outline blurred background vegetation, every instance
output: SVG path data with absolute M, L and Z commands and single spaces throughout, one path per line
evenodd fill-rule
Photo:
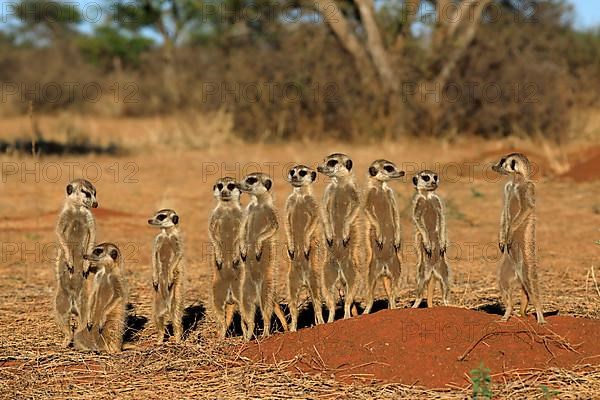
M 572 7 L 564 0 L 278 0 L 136 0 L 83 3 L 24 0 L 4 5 L 4 25 L 0 31 L 0 78 L 3 94 L 1 116 L 26 115 L 30 99 L 38 113 L 70 112 L 112 117 L 127 117 L 225 112 L 232 116 L 234 132 L 244 138 L 269 140 L 314 138 L 324 134 L 338 139 L 399 138 L 408 135 L 451 137 L 459 133 L 495 137 L 518 135 L 564 140 L 575 134 L 582 111 L 600 105 L 600 30 L 575 30 Z

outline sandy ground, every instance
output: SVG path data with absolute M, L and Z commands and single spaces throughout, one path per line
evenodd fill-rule
M 218 341 L 211 311 L 211 256 L 207 235 L 207 220 L 214 203 L 211 192 L 214 181 L 223 174 L 238 177 L 259 169 L 274 176 L 275 205 L 281 210 L 290 188 L 283 178 L 292 162 L 314 165 L 328 153 L 342 151 L 354 157 L 358 184 L 364 185 L 369 162 L 377 158 L 389 158 L 410 173 L 426 168 L 438 170 L 442 179 L 439 193 L 446 203 L 450 242 L 449 258 L 453 272 L 452 304 L 457 307 L 492 310 L 499 306 L 494 274 L 498 258 L 497 235 L 503 182 L 488 169 L 500 154 L 514 150 L 529 151 L 536 166 L 539 271 L 545 309 L 556 314 L 600 319 L 600 244 L 600 170 L 598 144 L 582 143 L 565 149 L 569 166 L 585 163 L 596 172 L 578 180 L 578 172 L 552 171 L 553 162 L 535 145 L 517 141 L 507 142 L 462 141 L 452 144 L 412 140 L 381 145 L 354 145 L 330 143 L 252 144 L 225 141 L 223 145 L 192 150 L 158 147 L 148 151 L 133 150 L 130 155 L 115 157 L 39 158 L 8 156 L 1 158 L 0 233 L 2 252 L 0 263 L 0 397 L 118 397 L 122 398 L 157 397 L 171 393 L 180 397 L 233 398 L 258 397 L 269 398 L 320 397 L 324 394 L 342 397 L 429 397 L 431 393 L 415 388 L 336 383 L 329 377 L 299 377 L 283 367 L 253 363 L 236 354 L 240 338 Z M 95 182 L 98 191 L 97 240 L 117 242 L 125 254 L 132 312 L 130 339 L 135 348 L 113 357 L 78 353 L 60 348 L 61 337 L 51 315 L 54 292 L 55 223 L 64 197 L 64 188 L 70 177 L 82 176 Z M 152 239 L 156 232 L 145 223 L 157 208 L 172 207 L 179 213 L 186 246 L 186 273 L 187 339 L 181 347 L 168 344 L 156 349 L 150 316 L 151 272 L 149 263 Z M 395 185 L 402 211 L 404 250 L 402 305 L 414 297 L 415 256 L 411 245 L 414 231 L 410 219 L 410 201 L 413 191 L 409 176 Z M 286 269 L 284 234 L 280 229 L 280 276 Z M 583 380 L 599 376 L 598 368 L 577 372 Z M 457 389 L 438 392 L 437 396 L 465 396 Z M 574 390 L 574 382 L 557 380 L 554 386 Z M 506 383 L 496 382 L 497 390 L 506 394 L 514 389 Z M 320 177 L 314 190 L 320 198 L 326 180 Z M 284 300 L 285 290 L 280 281 L 280 300 Z M 295 389 L 277 390 L 294 384 Z

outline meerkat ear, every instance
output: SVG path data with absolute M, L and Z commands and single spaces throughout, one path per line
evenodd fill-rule
M 416 186 L 418 182 L 418 180 L 417 176 L 414 176 L 412 179 L 414 185 Z
M 118 256 L 119 255 L 117 250 L 113 249 L 112 251 L 111 249 L 110 255 L 113 260 L 117 260 Z
M 174 225 L 177 225 L 179 221 L 179 219 L 178 215 L 173 215 L 172 218 L 171 218 Z
M 216 189 L 216 185 L 213 185 L 213 191 L 217 190 Z
M 345 164 L 346 167 L 348 171 L 351 171 L 352 169 L 353 163 L 351 159 L 348 159 Z
M 370 168 L 369 166 L 369 172 L 370 176 L 374 176 L 373 177 L 377 175 L 377 169 L 375 167 L 371 166 Z
M 272 181 L 269 179 L 268 178 L 265 182 L 265 186 L 267 190 L 270 190 L 272 186 Z
M 315 181 L 317 177 L 317 173 L 314 171 L 312 171 L 311 176 L 312 181 Z
M 66 192 L 68 196 L 69 195 L 73 193 L 73 186 L 70 184 L 68 184 L 66 188 Z

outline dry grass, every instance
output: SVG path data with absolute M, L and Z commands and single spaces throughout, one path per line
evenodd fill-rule
M 0 398 L 19 398 L 236 398 L 429 399 L 463 399 L 471 394 L 468 387 L 434 391 L 400 385 L 378 384 L 363 376 L 365 383 L 342 384 L 323 374 L 319 376 L 287 372 L 296 360 L 274 365 L 253 363 L 238 356 L 243 345 L 239 339 L 217 340 L 210 307 L 211 268 L 207 251 L 206 221 L 212 204 L 211 186 L 221 172 L 238 176 L 257 163 L 265 169 L 265 162 L 275 162 L 275 205 L 282 209 L 288 189 L 281 176 L 290 160 L 313 164 L 329 152 L 342 150 L 353 154 L 361 185 L 364 181 L 365 170 L 372 158 L 386 157 L 400 163 L 409 161 L 435 168 L 434 162 L 458 162 L 505 147 L 506 143 L 465 142 L 444 146 L 429 141 L 352 146 L 336 143 L 321 143 L 317 146 L 300 145 L 302 156 L 298 157 L 298 143 L 275 145 L 261 144 L 251 145 L 232 142 L 227 146 L 209 145 L 197 150 L 155 148 L 148 154 L 140 150 L 125 158 L 90 157 L 39 160 L 42 168 L 49 163 L 98 163 L 105 173 L 97 182 L 100 206 L 97 222 L 99 241 L 110 240 L 131 248 L 126 267 L 137 329 L 129 346 L 136 346 L 116 356 L 88 354 L 60 348 L 60 336 L 52 318 L 54 236 L 53 229 L 68 175 L 56 182 L 19 175 L 4 176 L 3 194 L 0 198 L 0 240 L 3 247 L 0 271 Z M 600 318 L 600 294 L 598 290 L 597 244 L 600 215 L 594 212 L 600 193 L 598 184 L 546 180 L 538 184 L 538 245 L 545 309 L 588 318 Z M 495 246 L 502 183 L 464 177 L 452 183 L 442 175 L 441 196 L 455 207 L 448 220 L 450 240 L 458 246 L 449 250 L 454 274 L 453 303 L 459 307 L 478 308 L 494 307 L 499 300 L 495 285 Z M 187 281 L 186 305 L 193 305 L 198 324 L 193 324 L 184 343 L 178 347 L 169 343 L 156 348 L 152 324 L 143 320 L 150 317 L 150 245 L 155 232 L 144 225 L 147 217 L 164 204 L 177 209 L 182 219 L 182 228 L 186 237 Z M 493 373 L 495 394 L 501 399 L 543 398 L 542 385 L 561 392 L 560 399 L 597 398 L 600 385 L 599 359 L 592 359 L 571 371 L 557 369 L 516 371 L 510 381 Z M 407 302 L 414 294 L 414 254 L 406 253 L 401 298 Z M 402 207 L 403 236 L 407 244 L 413 240 L 408 207 Z M 412 190 L 407 182 L 396 185 L 401 205 L 407 206 Z M 137 166 L 136 183 L 125 183 L 123 166 L 128 162 Z M 1 160 L 31 167 L 32 159 L 13 157 Z M 152 129 L 168 129 L 146 124 L 144 138 L 153 137 Z M 205 170 L 206 163 L 215 163 L 219 169 L 213 176 Z M 110 171 L 116 162 L 122 173 L 116 181 Z M 534 150 L 534 144 L 520 143 L 520 148 Z M 323 191 L 322 179 L 316 186 L 317 196 Z M 223 161 L 240 162 L 223 166 Z M 475 250 L 468 255 L 469 245 Z

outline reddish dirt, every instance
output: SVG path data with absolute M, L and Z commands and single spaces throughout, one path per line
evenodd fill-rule
M 533 316 L 525 319 L 514 317 L 507 323 L 498 323 L 499 316 L 461 308 L 437 307 L 430 309 L 411 309 L 387 310 L 370 315 L 318 326 L 283 335 L 277 335 L 264 341 L 250 344 L 243 355 L 257 361 L 272 362 L 287 361 L 298 357 L 298 362 L 290 364 L 290 370 L 316 374 L 323 373 L 342 381 L 369 380 L 437 388 L 468 385 L 468 372 L 480 366 L 481 361 L 494 374 L 505 375 L 508 379 L 516 370 L 541 369 L 552 367 L 570 368 L 576 365 L 592 364 L 600 366 L 600 321 L 564 316 L 547 316 L 548 325 L 538 326 Z M 457 360 L 467 352 L 464 362 Z
M 561 178 L 566 178 L 574 180 L 576 182 L 583 182 L 594 181 L 600 179 L 600 146 L 597 146 L 590 149 L 579 157 L 578 160 L 582 160 L 584 161 L 575 162 L 567 172 L 561 175 Z

